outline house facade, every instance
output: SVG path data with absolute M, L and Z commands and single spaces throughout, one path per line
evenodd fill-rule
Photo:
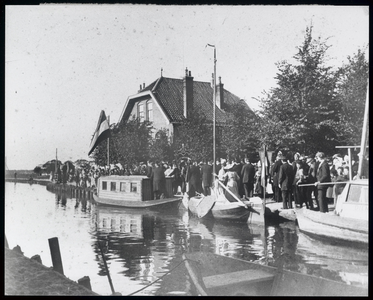
M 188 117 L 196 110 L 204 115 L 207 121 L 213 121 L 213 84 L 206 82 L 195 81 L 190 72 L 186 68 L 185 75 L 182 79 L 168 78 L 162 76 L 147 86 L 141 86 L 137 94 L 128 97 L 126 101 L 118 123 L 125 122 L 133 118 L 137 118 L 141 121 L 150 121 L 155 130 L 164 129 L 168 130 L 169 134 L 173 134 L 177 125 L 183 120 Z M 227 110 L 233 105 L 243 104 L 248 113 L 254 115 L 254 114 L 245 101 L 225 89 L 219 76 L 219 81 L 216 87 L 216 109 L 215 113 L 217 126 L 223 126 L 226 121 Z

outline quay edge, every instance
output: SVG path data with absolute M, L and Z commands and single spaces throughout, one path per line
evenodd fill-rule
M 41 295 L 92 296 L 99 296 L 99 295 L 74 281 L 34 260 L 26 257 L 22 254 L 10 249 L 4 247 L 5 255 L 4 289 L 5 295 Z

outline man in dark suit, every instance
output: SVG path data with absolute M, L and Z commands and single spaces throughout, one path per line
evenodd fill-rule
M 285 157 L 281 155 L 280 158 L 282 160 L 282 164 L 280 168 L 278 180 L 279 184 L 278 185 L 281 190 L 282 196 L 283 205 L 283 209 L 293 208 L 292 207 L 292 202 L 290 198 L 290 194 L 292 186 L 294 175 L 292 166 L 288 164 L 287 160 Z
M 164 194 L 166 190 L 166 181 L 164 171 L 160 163 L 156 161 L 155 165 L 155 169 L 154 167 L 152 171 L 151 179 L 153 186 L 154 199 L 160 199 L 160 197 L 162 193 Z
M 242 179 L 243 186 L 246 199 L 249 200 L 249 197 L 252 197 L 253 189 L 254 189 L 255 175 L 255 167 L 253 166 L 248 158 L 245 159 L 245 164 L 242 168 L 240 176 Z
M 204 161 L 204 163 L 201 167 L 202 183 L 203 192 L 205 196 L 210 195 L 211 195 L 211 190 L 210 190 L 212 183 L 212 175 L 213 169 L 212 165 L 208 164 L 207 165 L 207 161 Z
M 316 181 L 315 185 L 317 188 L 318 199 L 320 210 L 320 212 L 325 213 L 329 211 L 328 209 L 328 205 L 326 197 L 326 192 L 328 188 L 328 185 L 318 185 L 321 183 L 326 183 L 331 182 L 330 169 L 328 164 L 325 158 L 325 154 L 322 152 L 318 152 L 316 155 L 316 159 L 318 160 L 319 164 L 317 171 L 317 176 L 316 174 L 317 182 Z
M 281 164 L 282 166 L 282 161 L 280 157 L 282 156 L 282 152 L 279 151 L 278 156 L 277 154 L 276 160 L 272 168 L 271 176 L 272 176 L 274 191 L 274 198 L 276 202 L 281 202 L 282 197 L 281 194 L 281 189 L 279 188 L 279 184 L 278 180 Z
M 196 191 L 199 191 L 200 177 L 200 171 L 196 161 L 194 161 L 189 168 L 187 174 L 187 181 L 189 184 L 189 197 L 192 197 L 196 195 Z

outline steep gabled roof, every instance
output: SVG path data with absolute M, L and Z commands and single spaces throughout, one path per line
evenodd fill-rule
M 120 119 L 128 117 L 131 110 L 137 98 L 141 98 L 147 95 L 155 98 L 170 122 L 175 123 L 179 122 L 185 119 L 184 114 L 183 92 L 184 88 L 184 84 L 183 79 L 160 77 L 140 91 L 139 93 L 130 97 L 129 98 L 125 106 Z M 213 119 L 213 89 L 210 83 L 208 82 L 193 81 L 193 108 L 205 116 L 207 120 L 212 121 Z M 224 123 L 226 120 L 226 113 L 224 109 L 233 106 L 241 104 L 247 109 L 248 113 L 253 113 L 245 101 L 225 89 L 224 90 L 224 101 L 223 109 L 216 108 L 216 123 Z
M 142 91 L 150 90 L 169 116 L 171 122 L 177 122 L 184 119 L 183 90 L 183 79 L 177 79 L 164 77 L 160 77 L 144 89 Z M 212 121 L 213 117 L 213 89 L 210 83 L 208 82 L 193 81 L 193 104 L 194 108 L 204 115 L 208 120 Z M 243 104 L 247 107 L 248 112 L 252 112 L 245 102 L 235 95 L 224 89 L 224 104 L 228 106 L 234 105 Z M 222 110 L 216 107 L 216 122 L 225 122 L 226 113 Z

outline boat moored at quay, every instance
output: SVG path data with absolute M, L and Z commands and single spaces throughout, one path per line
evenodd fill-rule
M 338 241 L 354 242 L 368 244 L 369 212 L 368 198 L 369 190 L 369 186 L 368 179 L 361 179 L 348 182 L 343 191 L 338 197 L 335 210 L 328 213 L 322 213 L 303 208 L 296 211 L 298 225 L 301 231 L 313 235 Z
M 173 196 L 172 190 L 171 179 L 166 179 L 166 197 L 161 199 L 153 199 L 153 196 L 150 177 L 135 175 L 127 176 L 111 175 L 109 176 L 103 176 L 98 179 L 97 189 L 93 196 L 96 203 L 100 205 L 105 205 L 132 208 L 150 208 L 173 209 L 178 207 L 182 199 L 182 197 Z
M 193 252 L 183 254 L 187 270 L 194 285 L 197 295 L 206 296 L 368 296 L 368 288 L 360 287 L 301 273 L 286 270 L 216 254 L 205 252 Z

